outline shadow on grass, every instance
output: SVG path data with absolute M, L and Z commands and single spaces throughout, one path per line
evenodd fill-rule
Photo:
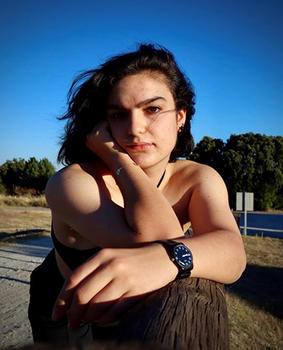
M 270 267 L 248 264 L 245 271 L 240 279 L 233 284 L 227 286 L 227 289 L 232 293 L 237 295 L 246 300 L 250 303 L 262 308 L 266 311 L 275 316 L 282 319 L 283 317 L 283 268 L 274 267 Z
M 50 233 L 48 231 L 44 229 L 29 229 L 27 230 L 23 230 L 12 233 L 5 232 L 1 231 L 0 234 L 0 244 L 1 242 L 8 243 L 14 243 L 29 240 L 46 236 Z

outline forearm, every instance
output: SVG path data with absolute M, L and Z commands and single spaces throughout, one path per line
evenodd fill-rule
M 175 213 L 167 200 L 139 166 L 136 165 L 127 154 L 112 157 L 110 162 L 108 159 L 108 165 L 122 193 L 124 200 L 124 208 L 126 220 L 128 224 L 139 237 L 137 239 L 143 241 L 165 238 L 175 237 L 183 233 L 180 223 Z M 119 173 L 116 172 L 119 168 Z
M 124 199 L 124 212 L 127 224 L 133 231 L 137 242 L 144 242 L 164 238 L 169 238 L 182 234 L 182 228 L 173 210 L 168 202 L 162 194 L 156 187 L 151 180 L 140 167 L 136 166 L 131 158 L 115 141 L 109 131 L 107 123 L 103 123 L 93 130 L 87 137 L 86 144 L 89 149 L 101 158 L 110 170 L 115 179 Z M 117 172 L 118 168 L 121 171 Z
M 57 320 L 64 316 L 68 310 L 69 322 L 78 326 L 81 319 L 91 322 L 100 320 L 112 322 L 128 307 L 127 301 L 161 288 L 175 279 L 178 272 L 176 265 L 169 259 L 166 251 L 160 243 L 150 243 L 141 248 L 119 249 L 104 249 L 90 259 L 73 272 L 72 276 L 66 282 L 58 298 L 52 317 Z M 243 271 L 245 264 L 244 254 L 241 246 L 240 237 L 235 233 L 216 231 L 190 238 L 186 237 L 176 237 L 176 241 L 182 242 L 192 250 L 194 257 L 194 267 L 190 276 L 214 280 L 221 283 L 231 283 L 238 279 Z M 108 309 L 101 313 L 104 304 Z M 78 300 L 82 301 L 78 307 Z M 114 304 L 113 300 L 120 300 Z
M 194 261 L 194 267 L 191 273 L 191 276 L 213 280 L 223 283 L 233 283 L 240 277 L 246 266 L 246 257 L 241 236 L 236 231 L 224 231 L 215 231 L 198 235 L 191 237 L 181 237 L 175 238 L 176 241 L 184 243 L 192 252 Z

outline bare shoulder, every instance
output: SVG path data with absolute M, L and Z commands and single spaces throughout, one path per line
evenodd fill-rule
M 71 183 L 79 181 L 82 179 L 84 180 L 90 177 L 90 173 L 85 171 L 81 165 L 79 164 L 73 164 L 71 165 L 66 167 L 62 169 L 57 172 L 48 180 L 46 188 L 46 195 L 50 194 L 54 191 L 61 190 L 67 185 Z
M 238 234 L 238 229 L 230 209 L 228 195 L 225 183 L 219 173 L 209 166 L 190 161 L 182 161 L 182 164 L 179 165 L 184 178 L 190 183 L 190 199 L 188 203 L 188 214 L 191 220 L 193 228 L 195 234 L 199 234 L 207 232 L 211 232 L 217 230 L 223 230 L 233 232 Z
M 217 171 L 211 167 L 207 165 L 199 163 L 189 160 L 177 160 L 174 164 L 174 172 L 180 180 L 190 184 L 190 187 L 196 187 L 207 184 L 217 184 L 225 186 L 223 179 Z
M 47 184 L 47 186 L 49 186 L 58 183 L 58 182 L 79 177 L 85 177 L 83 178 L 90 176 L 90 169 L 89 171 L 90 166 L 89 165 L 79 164 L 73 164 L 63 168 L 57 172 L 51 177 L 50 178 Z
M 96 179 L 95 174 L 100 172 L 100 168 L 92 164 L 73 164 L 62 169 L 53 175 L 49 180 L 47 184 L 45 193 L 47 201 L 51 209 L 55 206 L 63 204 L 62 201 L 72 200 L 75 196 L 78 200 L 80 196 L 85 196 L 89 193 L 97 192 L 97 183 Z

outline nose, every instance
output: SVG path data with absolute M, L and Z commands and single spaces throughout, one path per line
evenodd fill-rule
M 141 134 L 145 132 L 147 127 L 147 121 L 145 117 L 142 112 L 138 110 L 133 110 L 135 111 L 130 111 L 128 118 L 128 122 L 127 129 L 129 135 L 137 135 Z

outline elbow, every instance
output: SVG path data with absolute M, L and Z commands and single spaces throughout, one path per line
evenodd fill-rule
M 236 265 L 235 263 L 235 267 L 233 273 L 232 273 L 230 278 L 226 283 L 226 284 L 230 284 L 234 283 L 238 280 L 239 280 L 246 268 L 246 258 L 242 258 L 240 262 L 239 260 Z
M 229 276 L 225 282 L 223 283 L 230 284 L 235 283 L 242 275 L 246 268 L 247 260 L 245 250 L 243 244 L 241 244 L 241 246 L 236 249 L 232 257 L 231 258 L 230 266 L 232 267 Z

